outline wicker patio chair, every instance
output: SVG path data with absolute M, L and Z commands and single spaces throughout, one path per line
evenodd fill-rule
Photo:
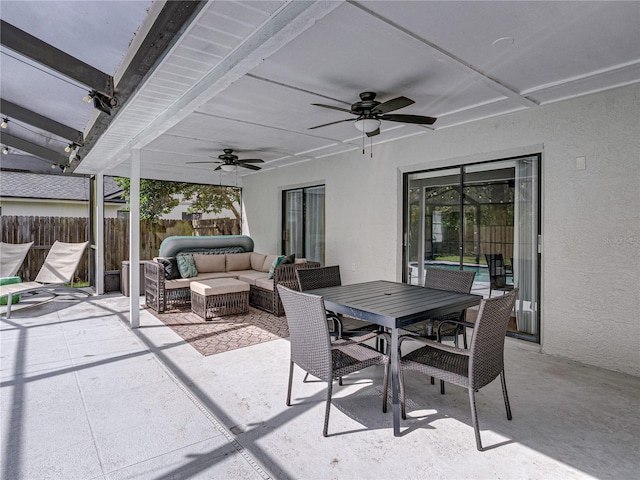
M 491 297 L 493 290 L 496 290 L 505 292 L 513 290 L 514 286 L 515 285 L 507 283 L 507 275 L 509 269 L 505 264 L 502 254 L 498 253 L 499 254 L 485 254 L 485 256 L 488 268 L 490 280 L 490 292 L 489 297 Z M 513 274 L 513 270 L 511 267 L 511 274 Z M 511 258 L 512 264 L 513 266 L 513 261 Z
M 339 265 L 313 268 L 296 271 L 300 291 L 305 291 L 315 289 L 341 285 L 341 279 Z M 379 337 L 378 327 L 375 325 L 358 321 L 358 330 L 344 330 L 343 316 L 327 310 L 327 318 L 334 326 L 333 330 L 337 339 L 348 338 L 357 342 L 361 342 Z
M 508 397 L 504 372 L 504 345 L 507 328 L 518 290 L 517 288 L 502 296 L 482 300 L 469 349 L 462 349 L 421 338 L 423 346 L 401 357 L 400 366 L 400 390 L 402 419 L 406 418 L 405 401 L 404 370 L 413 370 L 468 389 L 472 422 L 475 433 L 477 449 L 483 451 L 481 441 L 475 401 L 475 393 L 500 375 L 507 418 L 512 419 Z M 386 407 L 387 398 L 386 384 L 383 395 L 383 403 Z M 388 382 L 388 366 L 385 375 L 385 383 Z
M 327 437 L 333 380 L 370 366 L 388 363 L 388 357 L 372 348 L 362 344 L 342 339 L 331 343 L 323 297 L 296 291 L 278 284 L 279 295 L 283 304 L 289 328 L 291 351 L 287 397 L 286 404 L 290 407 L 294 365 L 297 365 L 305 371 L 327 383 L 327 394 L 323 436 Z
M 403 330 L 402 334 L 418 335 L 433 340 L 441 341 L 445 337 L 452 337 L 456 347 L 458 346 L 458 337 L 461 333 L 463 336 L 464 347 L 467 348 L 466 330 L 461 322 L 463 322 L 465 312 L 456 312 L 408 326 Z M 424 287 L 441 290 L 452 291 L 460 293 L 470 293 L 475 277 L 475 272 L 469 271 L 452 270 L 439 268 L 429 267 L 425 273 L 425 282 Z
M 6 319 L 10 319 L 12 299 L 15 294 L 46 292 L 54 296 L 71 291 L 76 291 L 86 295 L 90 294 L 75 287 L 65 287 L 65 285 L 70 284 L 89 242 L 75 243 L 67 243 L 55 241 L 48 254 L 34 281 L 0 286 L 0 298 L 7 297 Z
M 27 243 L 15 244 L 0 242 L 0 278 L 12 277 L 17 274 L 29 250 L 33 244 L 33 241 Z

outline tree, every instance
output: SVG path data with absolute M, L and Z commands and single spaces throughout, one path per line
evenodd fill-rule
M 177 207 L 181 198 L 192 204 L 187 208 L 187 213 L 212 213 L 217 214 L 226 209 L 231 211 L 239 222 L 240 189 L 233 187 L 196 184 L 156 180 L 140 179 L 140 218 L 154 221 L 158 221 L 162 215 L 167 214 Z M 116 177 L 114 182 L 123 189 L 122 197 L 129 202 L 130 194 L 130 178 Z

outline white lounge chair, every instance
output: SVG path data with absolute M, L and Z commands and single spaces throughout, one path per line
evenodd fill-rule
M 15 244 L 0 242 L 0 278 L 11 277 L 15 276 L 19 270 L 29 250 L 34 242 Z
M 39 272 L 34 281 L 0 286 L 0 298 L 7 297 L 7 304 L 6 319 L 10 318 L 12 297 L 16 294 L 30 293 L 42 291 L 57 295 L 55 291 L 67 284 L 71 283 L 76 270 L 81 260 L 88 243 L 67 243 L 56 241 L 52 246 Z M 86 294 L 88 293 L 78 289 L 70 288 Z M 64 289 L 68 291 L 69 287 Z

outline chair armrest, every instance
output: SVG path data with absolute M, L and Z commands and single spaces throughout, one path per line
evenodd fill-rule
M 164 270 L 164 266 L 160 263 L 154 260 L 147 260 L 143 262 L 144 264 L 144 273 L 145 279 L 147 278 L 151 279 L 155 281 L 164 288 L 165 277 Z

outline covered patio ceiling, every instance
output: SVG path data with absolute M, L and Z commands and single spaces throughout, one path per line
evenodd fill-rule
M 81 160 L 70 163 L 69 172 L 129 176 L 132 149 L 140 149 L 141 177 L 207 183 L 237 184 L 241 176 L 261 173 L 240 167 L 236 172 L 215 171 L 216 163 L 191 164 L 186 162 L 213 161 L 226 148 L 233 148 L 240 158 L 263 158 L 262 172 L 300 162 L 319 162 L 321 158 L 352 150 L 375 149 L 378 144 L 416 135 L 431 135 L 436 130 L 529 109 L 544 108 L 545 104 L 640 82 L 640 4 L 636 2 L 392 2 L 214 1 L 167 3 L 197 5 L 175 37 L 158 56 L 154 66 L 120 103 L 98 136 L 78 151 Z M 438 117 L 432 126 L 382 121 L 381 134 L 367 139 L 349 121 L 311 130 L 313 126 L 356 117 L 348 113 L 312 105 L 318 103 L 348 109 L 363 91 L 374 91 L 381 102 L 403 95 L 416 102 L 394 113 Z M 109 5 L 131 24 L 115 23 L 126 32 L 135 31 L 134 24 L 152 24 L 143 14 L 150 2 L 98 2 Z M 2 19 L 10 23 L 37 2 L 3 2 Z M 73 125 L 86 134 L 107 115 L 88 110 Z M 2 55 L 3 102 L 6 92 L 26 93 L 15 83 L 5 88 L 6 56 Z M 42 23 L 29 22 L 24 28 L 45 41 Z M 76 10 L 78 2 L 54 2 L 58 10 Z M 55 38 L 67 38 L 74 29 L 57 28 Z M 125 58 L 133 58 L 139 42 L 132 42 Z M 87 52 L 93 49 L 89 33 L 75 42 L 87 41 Z M 157 14 L 164 2 L 154 2 L 149 14 Z M 5 4 L 13 4 L 11 18 L 5 18 Z M 149 31 L 141 27 L 137 37 Z M 47 90 L 46 80 L 38 87 Z

